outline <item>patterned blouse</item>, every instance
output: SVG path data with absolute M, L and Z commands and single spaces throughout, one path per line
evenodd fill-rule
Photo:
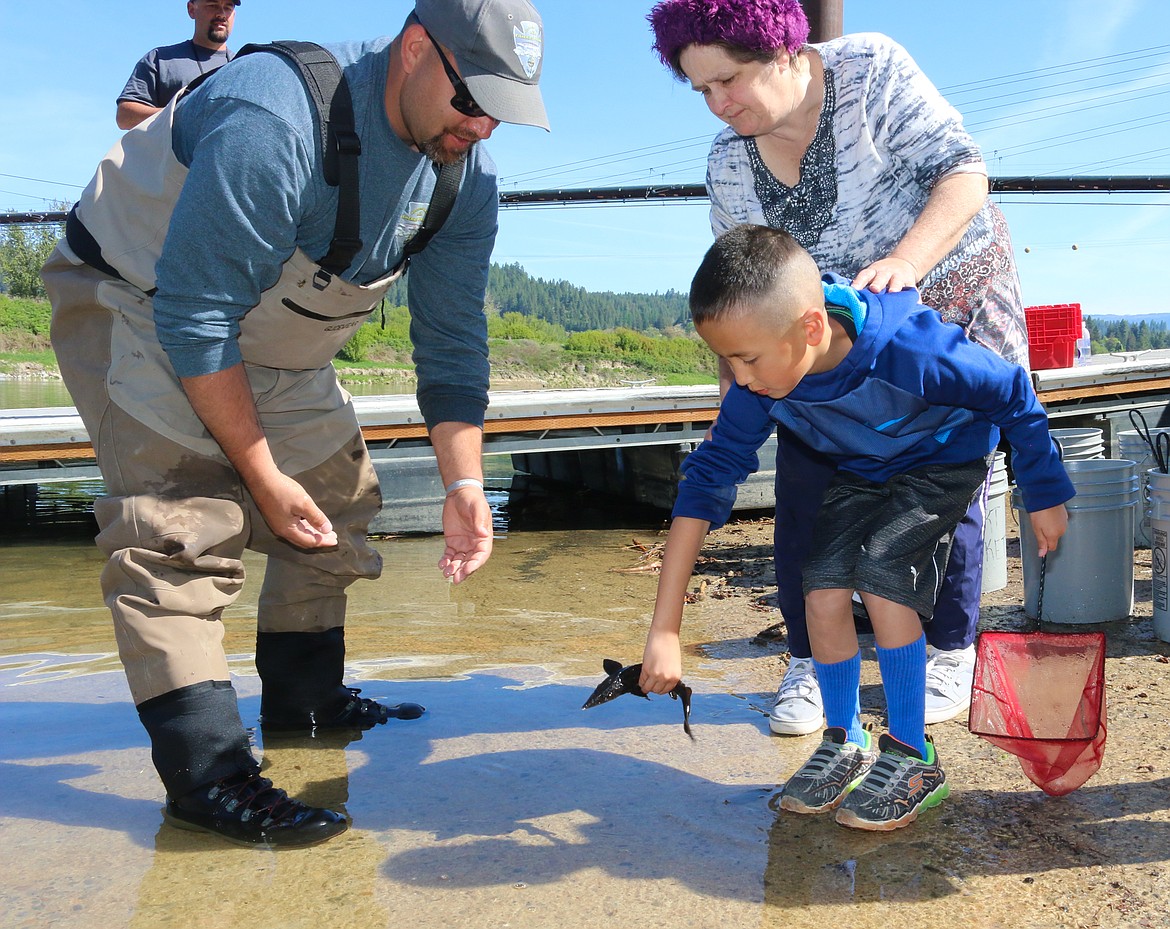
M 902 47 L 883 35 L 866 32 L 811 46 L 821 57 L 825 72 L 824 103 L 814 139 L 802 159 L 799 182 L 792 188 L 775 178 L 762 161 L 754 140 L 726 128 L 715 139 L 708 160 L 707 183 L 714 235 L 745 221 L 787 230 L 809 251 L 821 269 L 851 278 L 871 262 L 890 254 L 920 214 L 935 183 L 956 173 L 987 173 L 979 149 L 963 127 L 960 115 L 942 96 Z M 944 319 L 964 326 L 970 339 L 1027 368 L 1027 337 L 1018 278 L 1007 224 L 997 205 L 987 199 L 956 247 L 918 283 L 923 302 L 938 309 Z

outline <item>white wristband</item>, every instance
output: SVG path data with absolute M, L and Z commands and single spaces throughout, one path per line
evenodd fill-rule
M 483 483 L 479 480 L 470 478 L 459 479 L 454 481 L 445 488 L 445 493 L 448 495 L 461 488 L 473 486 L 483 491 L 484 487 Z

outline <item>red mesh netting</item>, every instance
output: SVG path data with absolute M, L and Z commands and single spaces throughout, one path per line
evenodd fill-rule
M 1088 780 L 1100 767 L 1107 735 L 1104 676 L 1105 633 L 1072 634 L 984 632 L 978 638 L 969 730 L 1018 757 L 1026 776 L 1049 795 L 1059 796 L 1071 792 Z

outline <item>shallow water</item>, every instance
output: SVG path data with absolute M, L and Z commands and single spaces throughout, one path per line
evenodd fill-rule
M 707 732 L 698 744 L 684 737 L 680 704 L 665 698 L 618 701 L 584 714 L 580 707 L 599 679 L 601 658 L 638 659 L 654 578 L 613 572 L 637 561 L 627 529 L 515 534 L 499 540 L 493 560 L 474 580 L 454 588 L 434 568 L 443 544 L 432 538 L 379 541 L 387 566 L 382 580 L 354 587 L 347 627 L 349 678 L 369 696 L 421 701 L 429 710 L 421 720 L 385 726 L 346 746 L 291 739 L 256 746 L 270 777 L 311 801 L 347 810 L 354 826 L 344 837 L 318 849 L 276 853 L 236 849 L 161 824 L 159 786 L 116 658 L 106 612 L 97 595 L 101 559 L 91 544 L 81 540 L 0 547 L 4 592 L 0 610 L 0 710 L 3 720 L 0 860 L 7 878 L 0 922 L 9 927 L 67 923 L 74 926 L 389 925 L 410 916 L 413 925 L 570 925 L 583 915 L 619 912 L 631 892 L 664 902 L 677 893 L 718 899 L 720 911 L 759 900 L 767 790 L 754 776 L 759 765 L 736 762 L 737 775 L 718 771 L 746 742 L 734 730 L 751 729 L 756 749 L 769 748 L 741 699 L 713 694 L 694 718 Z M 250 584 L 226 620 L 226 640 L 246 725 L 255 725 L 259 685 L 251 661 L 256 584 Z M 757 857 L 755 867 L 728 875 L 720 864 L 729 855 Z M 697 846 L 695 854 L 660 854 L 660 836 L 669 830 L 675 848 Z M 715 690 L 717 668 L 692 681 L 697 690 Z M 588 890 L 599 883 L 613 885 L 610 902 Z M 254 580 L 263 563 L 250 557 L 246 565 Z
M 891 835 L 858 834 L 821 817 L 777 816 L 777 783 L 815 748 L 818 736 L 782 740 L 767 735 L 764 692 L 742 691 L 750 662 L 779 662 L 766 653 L 745 662 L 743 642 L 691 620 L 687 678 L 694 690 L 693 742 L 683 734 L 681 706 L 668 698 L 623 698 L 586 712 L 580 707 L 601 676 L 602 658 L 639 659 L 656 577 L 619 571 L 639 562 L 634 542 L 653 543 L 654 530 L 632 518 L 626 528 L 507 531 L 486 568 L 456 588 L 434 569 L 443 544 L 436 537 L 376 541 L 387 565 L 381 580 L 353 586 L 348 625 L 348 679 L 371 697 L 422 702 L 429 711 L 416 721 L 392 721 L 352 743 L 254 738 L 268 777 L 310 802 L 345 810 L 352 829 L 321 847 L 277 853 L 242 849 L 162 824 L 162 793 L 118 663 L 97 583 L 102 561 L 89 539 L 0 543 L 0 868 L 4 873 L 0 923 L 5 927 L 347 927 L 588 927 L 615 922 L 683 927 L 882 927 L 919 921 L 975 927 L 1144 926 L 1124 909 L 1135 870 L 1163 876 L 1170 846 L 1169 781 L 1158 768 L 1142 774 L 1125 751 L 1127 718 L 1114 722 L 1111 772 L 1059 802 L 1022 787 L 985 786 L 980 772 L 1004 770 L 1004 756 L 953 723 L 933 728 L 959 791 L 912 827 Z M 226 619 L 226 641 L 245 725 L 255 727 L 260 695 L 251 656 L 260 559 L 248 556 L 249 585 Z M 1142 912 L 1168 913 L 1165 901 L 1144 899 Z M 1085 886 L 1101 900 L 1085 904 Z
M 73 401 L 61 380 L 54 378 L 15 378 L 0 375 L 0 409 L 14 409 L 73 406 Z M 407 393 L 413 393 L 415 388 L 413 380 L 390 382 L 383 380 L 375 383 L 344 384 L 349 393 L 362 396 Z

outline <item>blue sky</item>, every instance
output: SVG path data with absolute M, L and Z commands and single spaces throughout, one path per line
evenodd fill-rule
M 975 5 L 922 0 L 843 0 L 846 32 L 881 31 L 900 41 L 964 116 L 995 175 L 1170 175 L 1170 4 L 1162 0 L 987 0 Z M 645 16 L 651 0 L 542 0 L 547 42 L 543 89 L 553 131 L 503 125 L 489 142 L 505 190 L 702 182 L 708 143 L 721 126 L 687 86 L 674 82 L 653 56 Z M 75 198 L 116 136 L 114 102 L 137 58 L 151 47 L 187 39 L 192 31 L 183 0 L 112 4 L 90 0 L 0 1 L 0 210 L 34 210 Z M 1170 312 L 1151 274 L 1170 263 L 1170 198 L 1170 194 L 999 197 L 1011 226 L 1027 304 L 1081 302 L 1085 314 Z M 706 203 L 503 210 L 494 260 L 519 263 L 536 276 L 614 292 L 684 290 L 710 239 Z M 396 33 L 412 0 L 244 0 L 230 45 L 285 37 L 327 42 Z

